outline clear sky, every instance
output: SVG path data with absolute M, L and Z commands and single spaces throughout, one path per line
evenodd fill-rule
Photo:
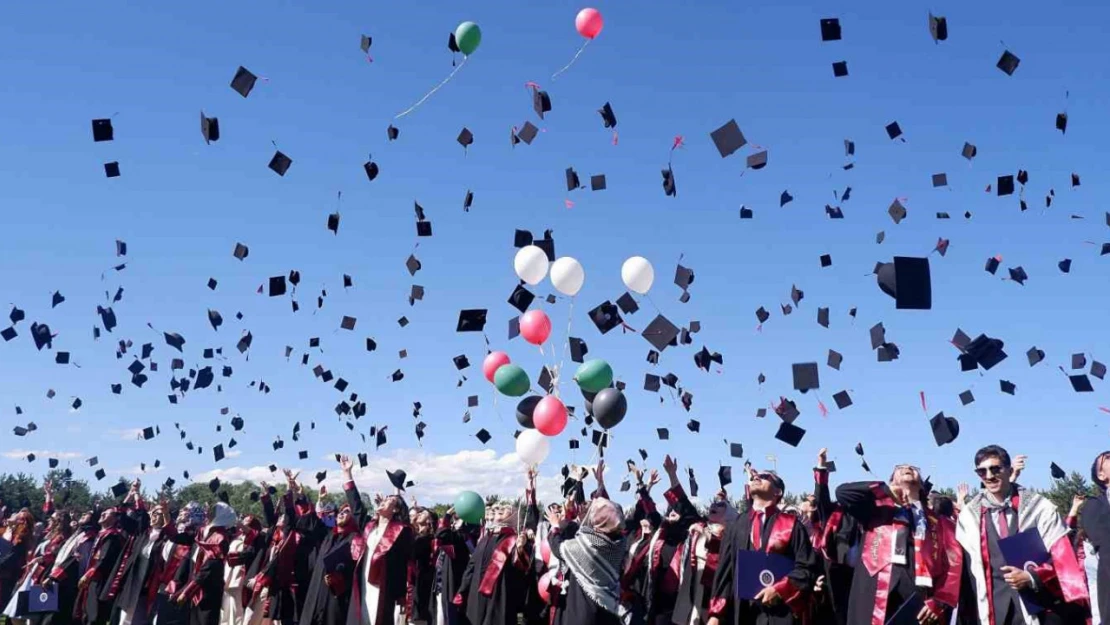
M 183 475 L 263 478 L 270 462 L 311 471 L 334 467 L 330 453 L 368 451 L 374 463 L 360 478 L 369 488 L 385 485 L 383 468 L 408 468 L 418 497 L 445 499 L 464 486 L 507 491 L 517 486 L 512 399 L 499 398 L 481 376 L 482 336 L 454 333 L 459 308 L 488 308 L 491 346 L 508 351 L 534 378 L 545 360 L 523 340 L 508 341 L 514 229 L 554 230 L 556 252 L 582 261 L 587 282 L 574 307 L 572 330 L 628 384 L 629 415 L 615 431 L 608 456 L 616 466 L 644 447 L 657 467 L 668 450 L 695 468 L 703 490 L 712 491 L 718 462 L 728 462 L 725 440 L 741 442 L 757 466 L 773 453 L 791 491 L 808 489 L 815 452 L 827 445 L 843 480 L 864 478 L 851 448 L 861 441 L 877 474 L 902 461 L 917 463 L 941 485 L 971 479 L 971 455 L 987 442 L 1031 455 L 1026 483 L 1047 486 L 1050 461 L 1082 472 L 1107 443 L 1105 383 L 1094 379 L 1095 393 L 1075 394 L 1060 370 L 1075 352 L 1110 360 L 1106 326 L 1108 262 L 1097 246 L 1107 240 L 1102 172 L 1110 136 L 1105 3 L 1066 1 L 1047 11 L 1028 3 L 736 3 L 732 2 L 602 3 L 605 29 L 567 73 L 550 81 L 580 45 L 573 3 L 418 3 L 192 2 L 109 8 L 68 1 L 13 4 L 0 22 L 3 132 L 0 136 L 1 300 L 27 310 L 16 339 L 0 346 L 4 454 L 0 470 L 44 472 L 48 455 L 90 478 L 85 458 L 98 455 L 110 481 L 162 460 L 150 483 Z M 623 293 L 620 263 L 633 254 L 650 258 L 658 274 L 650 301 L 626 323 L 640 331 L 658 309 L 678 325 L 702 322 L 693 345 L 666 349 L 657 368 L 645 362 L 649 344 L 632 332 L 600 335 L 584 312 Z M 878 260 L 928 254 L 940 236 L 951 240 L 947 256 L 932 255 L 933 311 L 898 311 L 869 275 Z M 184 335 L 187 364 L 231 365 L 234 376 L 168 404 L 172 349 L 146 325 Z M 464 19 L 481 24 L 483 44 L 453 81 L 398 125 L 400 140 L 385 140 L 390 121 L 452 70 L 446 37 Z M 1010 359 L 987 373 L 961 373 L 950 340 L 956 329 L 1003 339 Z M 708 134 L 731 118 L 770 155 L 766 169 L 743 172 L 751 146 L 721 160 Z M 796 450 L 772 438 L 779 419 L 753 416 L 782 394 L 798 402 L 807 436 Z M 352 434 L 332 411 L 345 395 L 313 378 L 316 363 L 348 381 L 370 409 Z M 645 372 L 675 373 L 694 398 L 692 411 L 641 389 Z M 791 391 L 790 364 L 819 361 L 824 418 L 813 395 Z M 54 353 L 34 350 L 31 321 L 47 322 L 79 367 L 54 364 Z M 1020 168 L 1028 171 L 1027 210 L 983 188 Z M 286 298 L 255 294 L 268 277 L 300 270 L 297 314 Z M 415 248 L 424 268 L 412 279 L 403 264 L 416 245 L 413 202 L 423 205 L 436 233 Z M 93 342 L 96 309 L 122 285 L 118 328 Z M 959 440 L 938 450 L 926 420 L 940 410 L 961 420 Z M 146 341 L 160 369 L 141 390 L 131 385 L 127 367 Z M 876 363 L 867 331 L 880 320 L 902 353 L 896 362 Z M 575 457 L 566 445 L 582 424 L 573 421 L 542 470 L 590 458 L 588 439 Z M 230 457 L 215 465 L 210 448 L 232 437 L 223 406 L 247 420 Z M 583 177 L 606 173 L 607 190 L 565 192 L 563 170 L 570 165 Z M 679 196 L 664 197 L 660 174 L 676 134 L 687 144 L 673 156 Z M 245 100 L 228 87 L 239 64 L 264 77 Z M 686 305 L 670 278 L 682 255 L 697 277 Z M 554 109 L 542 123 L 532 111 L 528 80 L 549 91 Z M 545 130 L 532 145 L 509 145 L 509 130 L 529 119 Z M 948 17 L 950 38 L 937 46 L 928 35 L 928 10 Z M 200 110 L 220 120 L 221 140 L 206 146 L 198 129 Z M 89 120 L 112 116 L 116 141 L 94 144 Z M 710 374 L 695 368 L 692 355 L 704 345 L 725 358 Z M 283 179 L 268 169 L 273 141 L 294 163 Z M 818 20 L 838 16 L 844 40 L 822 43 Z M 388 424 L 389 444 L 378 451 L 355 435 Z M 596 110 L 608 100 L 619 118 L 616 146 Z M 994 67 L 1005 48 L 1022 60 L 1012 77 Z M 418 449 L 411 412 L 419 400 L 428 434 Z M 546 306 L 563 341 L 568 302 Z M 893 198 L 903 198 L 910 215 L 896 226 L 886 212 Z M 473 364 L 461 389 L 451 358 L 463 352 Z M 781 316 L 793 284 L 806 293 L 794 314 Z M 116 239 L 128 243 L 127 269 L 114 272 Z M 838 412 L 831 395 L 847 388 L 856 404 Z M 830 347 L 845 355 L 841 372 L 823 366 Z M 137 429 L 158 424 L 163 434 L 151 441 L 135 440 Z M 1024 286 L 1001 278 L 1015 265 L 1031 276 Z M 382 174 L 369 183 L 361 167 L 371 153 Z M 476 137 L 467 153 L 454 140 L 465 125 Z M 255 338 L 247 359 L 234 346 L 246 330 Z M 324 227 L 337 205 L 343 217 L 337 237 Z M 372 63 L 358 49 L 361 33 L 373 36 Z M 204 347 L 224 347 L 223 360 L 202 363 Z M 1035 345 L 1047 360 L 1030 369 L 1024 353 Z M 762 305 L 774 314 L 758 333 L 754 311 Z M 469 424 L 461 423 L 471 393 L 481 398 Z M 105 179 L 102 163 L 119 161 L 122 177 Z M 567 380 L 562 395 L 582 410 L 578 390 Z M 10 430 L 30 420 L 40 428 L 22 439 Z M 885 125 L 899 122 L 905 142 L 887 139 Z M 831 308 L 831 328 L 816 324 L 817 307 Z M 426 287 L 425 299 L 409 307 L 410 285 Z M 965 140 L 979 147 L 971 164 L 959 155 Z M 1004 258 L 997 276 L 982 269 L 993 254 Z M 224 316 L 219 332 L 207 325 L 208 307 Z M 830 64 L 845 60 L 851 75 L 834 79 Z M 841 205 L 846 219 L 828 220 L 824 205 Z M 1067 110 L 1067 134 L 1054 130 L 1055 114 Z M 204 453 L 186 451 L 175 422 Z M 338 330 L 343 314 L 359 319 L 354 332 Z M 231 256 L 237 241 L 251 248 L 245 262 Z M 950 186 L 932 189 L 931 174 L 944 172 Z M 115 359 L 121 338 L 135 342 L 127 356 Z M 1000 378 L 1017 384 L 1015 397 L 999 392 Z M 956 395 L 969 388 L 977 401 L 963 408 Z M 484 448 L 473 436 L 481 427 L 494 435 Z M 697 436 L 684 427 L 691 416 L 703 424 Z M 461 210 L 467 189 L 476 194 L 472 210 Z M 670 442 L 656 440 L 656 427 L 671 428 Z M 273 390 L 267 396 L 248 385 L 260 379 Z M 856 157 L 845 157 L 843 140 L 855 141 Z M 269 444 L 280 434 L 287 446 L 275 454 Z M 739 220 L 741 205 L 754 210 L 754 220 Z M 1068 276 L 1055 265 L 1073 258 Z M 56 289 L 66 301 L 50 309 Z M 795 201 L 779 208 L 784 189 Z

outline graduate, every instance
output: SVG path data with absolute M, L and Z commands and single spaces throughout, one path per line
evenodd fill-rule
M 511 503 L 502 501 L 487 507 L 489 515 L 484 534 L 477 544 L 465 571 L 459 590 L 454 600 L 469 621 L 469 625 L 516 625 L 518 615 L 522 612 L 526 596 L 527 572 L 532 562 L 531 557 L 534 535 L 526 530 L 522 535 L 517 532 L 517 515 Z
M 833 618 L 838 625 L 847 624 L 848 606 L 854 568 L 859 558 L 858 527 L 854 517 L 847 515 L 841 507 L 832 501 L 828 484 L 830 469 L 827 457 L 827 448 L 819 451 L 814 473 L 814 489 L 811 502 L 804 502 L 810 516 L 809 531 L 812 545 L 821 558 L 823 569 L 822 591 L 817 598 L 815 606 L 815 618 Z
M 226 500 L 215 503 L 211 521 L 195 534 L 169 535 L 170 540 L 182 546 L 193 545 L 186 581 L 170 598 L 173 603 L 185 607 L 188 612 L 190 625 L 219 625 L 223 596 L 224 571 L 230 542 L 229 531 L 236 523 L 238 517 Z
M 116 602 L 118 625 L 149 625 L 154 620 L 157 589 L 152 587 L 151 580 L 158 580 L 164 569 L 163 548 L 167 540 L 165 529 L 169 514 L 165 504 L 157 504 L 147 512 L 145 503 L 140 497 L 133 515 L 138 523 L 138 530 L 128 547 L 129 555 L 123 561 L 115 574 L 122 584 Z
M 296 528 L 299 511 L 294 499 L 298 490 L 295 474 L 286 469 L 287 490 L 282 499 L 283 512 L 271 534 L 267 548 L 248 573 L 249 580 L 245 587 L 246 608 L 243 620 L 249 625 L 259 625 L 273 623 L 291 624 L 296 622 L 300 615 L 296 598 L 297 590 L 296 575 L 297 555 L 303 536 Z M 264 510 L 267 501 L 272 494 L 269 488 L 263 496 Z
M 33 614 L 18 614 L 18 592 L 27 590 L 31 585 L 41 585 L 50 572 L 62 547 L 72 534 L 71 520 L 68 512 L 54 509 L 52 481 L 47 480 L 43 487 L 45 498 L 43 513 L 47 519 L 43 537 L 39 542 L 26 566 L 13 594 L 3 613 L 9 618 L 26 618 L 38 616 Z
M 1078 512 L 1078 527 L 1082 532 L 1093 553 L 1088 554 L 1088 563 L 1092 558 L 1098 561 L 1094 566 L 1095 575 L 1088 575 L 1088 584 L 1096 590 L 1090 595 L 1093 611 L 1100 615 L 1110 615 L 1110 554 L 1110 524 L 1110 499 L 1108 499 L 1108 487 L 1110 487 L 1110 451 L 1104 451 L 1094 459 L 1090 472 L 1091 480 L 1099 488 L 1099 497 L 1088 497 Z
M 808 597 L 820 572 L 819 564 L 801 521 L 794 515 L 779 510 L 785 488 L 784 481 L 774 472 L 749 470 L 748 494 L 751 508 L 729 525 L 722 540 L 719 564 L 715 575 L 707 625 L 792 625 L 801 622 L 808 609 Z M 758 574 L 737 567 L 738 552 L 757 551 L 778 555 L 793 561 L 793 567 L 787 575 L 775 580 L 759 580 L 764 586 L 752 601 L 736 597 L 737 576 Z
M 316 515 L 310 514 L 324 531 L 324 536 L 320 542 L 315 561 L 311 568 L 311 577 L 300 621 L 301 625 L 344 625 L 347 621 L 356 574 L 355 565 L 358 556 L 366 550 L 365 540 L 361 532 L 366 513 L 362 499 L 352 477 L 353 463 L 348 456 L 344 455 L 339 458 L 344 484 L 346 503 L 337 511 L 332 528 L 328 529 Z
M 37 620 L 40 625 L 67 625 L 76 622 L 75 612 L 79 581 L 86 571 L 91 557 L 92 547 L 99 532 L 97 511 L 83 513 L 79 518 L 75 530 L 58 552 L 53 567 L 41 584 L 46 588 L 57 588 L 59 611 L 38 616 Z
M 1048 500 L 1014 482 L 1010 456 L 1003 447 L 990 445 L 980 449 L 974 456 L 975 473 L 983 483 L 983 490 L 970 499 L 960 513 L 956 533 L 966 563 L 960 605 L 960 622 L 966 625 L 1031 625 L 1082 622 L 1087 618 L 1089 601 L 1085 579 L 1070 541 L 1067 528 L 1059 513 Z M 1023 568 L 1008 565 L 999 546 L 999 541 L 1026 531 L 1036 532 L 1048 553 L 1048 561 L 1038 565 L 1030 563 Z M 1030 603 L 1039 607 L 1031 612 Z
M 379 498 L 375 512 L 362 530 L 363 540 L 353 558 L 357 565 L 347 620 L 348 625 L 404 625 L 403 608 L 407 591 L 407 579 L 408 563 L 412 553 L 413 532 L 408 523 L 409 514 L 406 503 L 400 494 Z M 404 479 L 401 473 L 400 488 L 404 488 Z M 391 479 L 397 474 L 390 474 Z
M 475 525 L 466 524 L 460 519 L 456 519 L 454 507 L 448 509 L 444 516 L 439 522 L 433 543 L 435 551 L 435 578 L 432 594 L 430 598 L 432 619 L 431 625 L 461 625 L 465 618 L 454 603 L 453 599 L 459 591 L 465 571 L 478 538 L 479 528 Z
M 130 531 L 125 531 L 124 527 L 137 529 L 126 515 L 126 503 L 117 508 L 109 508 L 102 513 L 99 520 L 100 530 L 92 546 L 88 566 L 77 582 L 78 593 L 74 609 L 74 618 L 88 625 L 106 625 L 110 620 L 115 598 L 112 573 L 122 553 Z M 137 497 L 139 484 L 137 480 L 130 491 Z
M 919 469 L 904 463 L 895 467 L 889 482 L 861 482 L 842 484 L 836 490 L 837 504 L 859 524 L 862 535 L 860 563 L 855 567 L 848 604 L 848 623 L 883 625 L 895 615 L 904 603 L 920 598 L 923 604 L 915 618 L 924 625 L 946 623 L 948 616 L 958 602 L 962 557 L 955 542 L 954 527 L 950 519 L 938 517 L 923 505 L 924 490 Z
M 264 532 L 262 523 L 256 516 L 248 514 L 239 521 L 236 534 L 229 545 L 224 574 L 224 591 L 219 625 L 244 625 L 245 617 L 245 604 L 244 585 L 250 574 L 250 568 L 260 557 L 265 548 L 268 537 Z M 269 509 L 263 515 L 269 517 L 273 515 L 273 508 L 268 496 L 262 506 Z M 262 483 L 262 488 L 266 491 L 267 485 Z
M 549 513 L 548 522 L 559 529 L 550 537 L 550 546 L 558 560 L 562 575 L 561 590 L 552 596 L 554 611 L 552 622 L 556 625 L 575 625 L 583 623 L 598 625 L 620 625 L 620 578 L 627 552 L 624 533 L 625 521 L 621 508 L 607 499 L 599 497 L 591 501 L 583 516 L 580 524 L 560 519 L 555 510 Z
M 435 582 L 436 572 L 435 540 L 439 517 L 431 510 L 414 506 L 412 514 L 414 539 L 412 557 L 409 563 L 405 612 L 409 617 L 409 621 L 415 625 L 427 625 L 433 621 L 432 610 L 434 605 L 431 599 Z
M 195 501 L 189 503 L 181 509 L 174 525 L 168 524 L 164 528 L 166 540 L 163 545 L 162 557 L 164 564 L 159 576 L 151 580 L 150 584 L 158 595 L 155 601 L 156 611 L 155 622 L 159 625 L 190 625 L 190 609 L 182 602 L 176 601 L 178 593 L 190 580 L 194 563 L 194 536 L 206 524 L 207 516 L 205 508 Z
M 690 528 L 688 538 L 683 547 L 683 565 L 680 575 L 680 586 L 671 622 L 680 625 L 702 625 L 709 617 L 709 605 L 714 579 L 719 563 L 721 541 L 726 527 L 738 518 L 739 514 L 728 500 L 723 478 L 722 487 L 709 506 L 706 518 L 695 522 Z

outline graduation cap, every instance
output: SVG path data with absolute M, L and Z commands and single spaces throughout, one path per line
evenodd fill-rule
M 1020 59 L 1009 51 L 1005 50 L 996 65 L 999 69 L 1008 75 L 1012 75 L 1017 68 L 1020 62 Z
M 806 430 L 785 421 L 779 424 L 778 430 L 775 435 L 775 438 L 793 447 L 797 447 L 800 443 L 806 432 Z
M 283 177 L 293 162 L 289 157 L 280 151 L 277 150 L 267 166 L 274 172 Z
M 966 390 L 959 394 L 959 398 L 962 404 L 966 406 L 974 401 L 974 396 L 970 390 Z
M 1106 365 L 1097 361 L 1093 361 L 1091 367 L 1090 371 L 1091 375 L 1101 380 L 1105 377 L 1107 370 Z
M 1081 369 L 1086 367 L 1086 358 L 1085 354 L 1081 353 L 1076 353 L 1071 356 L 1071 369 Z
M 744 453 L 743 449 L 743 445 L 740 443 L 730 443 L 730 456 L 734 458 L 742 458 Z
M 245 98 L 247 97 L 254 87 L 257 80 L 257 77 L 241 65 L 236 72 L 230 84 L 231 88 Z
M 892 140 L 899 138 L 902 134 L 902 131 L 897 121 L 894 121 L 887 125 L 885 128 L 889 138 Z
M 457 370 L 463 370 L 469 367 L 470 363 L 466 355 L 459 355 L 455 357 L 454 356 L 453 361 Z
M 525 144 L 530 145 L 539 133 L 539 129 L 535 125 L 528 121 L 526 121 L 518 132 L 513 135 L 514 138 L 524 142 Z
M 818 369 L 817 363 L 813 362 L 808 363 L 796 363 L 792 365 L 793 379 L 793 388 L 803 393 L 811 389 L 820 389 Z
M 1074 391 L 1078 393 L 1093 392 L 1093 387 L 1089 378 L 1086 374 L 1081 374 L 1079 375 L 1072 375 L 1068 376 Z
M 896 309 L 925 310 L 931 309 L 931 277 L 928 258 L 895 257 L 893 263 L 879 263 L 876 268 L 877 281 L 881 291 L 896 299 Z
M 387 129 L 387 137 L 389 141 L 393 141 L 397 139 L 399 135 L 399 129 L 391 125 Z
M 833 62 L 832 66 L 834 77 L 841 77 L 848 76 L 849 73 L 846 61 Z
M 573 362 L 580 364 L 584 362 L 584 357 L 589 351 L 586 342 L 579 338 L 573 337 L 569 337 L 568 342 L 571 358 Z
M 600 332 L 604 334 L 621 325 L 623 322 L 618 308 L 607 300 L 588 312 L 588 316 Z M 677 336 L 677 328 L 675 328 L 675 333 Z
M 114 141 L 114 131 L 111 119 L 94 119 L 92 122 L 92 126 L 94 142 Z
M 820 20 L 821 37 L 824 42 L 841 40 L 841 27 L 838 18 L 824 18 Z
M 672 169 L 669 166 L 667 169 L 661 170 L 663 188 L 666 196 L 673 197 L 677 194 L 674 174 Z
M 214 460 L 215 462 L 219 462 L 225 458 L 224 448 L 222 444 L 218 444 L 213 448 Z
M 1016 391 L 1016 385 L 1010 381 L 1004 380 L 1000 380 L 1000 387 L 1002 392 L 1010 395 L 1014 395 Z
M 679 329 L 672 323 L 662 315 L 660 313 L 642 332 L 642 336 L 657 350 L 661 352 L 676 339 L 679 333 Z
M 833 399 L 838 408 L 842 410 L 852 405 L 852 401 L 847 391 L 841 391 L 833 394 Z
M 935 441 L 938 447 L 955 441 L 959 433 L 959 423 L 954 417 L 946 417 L 942 411 L 930 419 L 930 424 Z
M 740 219 L 752 219 L 754 215 L 753 210 L 745 207 L 741 207 L 740 212 Z
M 390 482 L 398 491 L 404 491 L 406 487 L 407 473 L 403 470 L 399 469 L 395 471 L 385 471 Z
M 1030 366 L 1034 366 L 1045 359 L 1045 352 L 1039 349 L 1034 346 L 1027 351 L 1027 356 Z
M 606 102 L 598 111 L 603 120 L 604 127 L 608 129 L 617 127 L 617 119 L 609 102 Z
M 468 189 L 464 198 L 463 206 L 464 212 L 468 212 L 472 205 L 474 196 L 473 192 Z
M 768 158 L 768 151 L 764 150 L 759 152 L 749 155 L 746 160 L 747 167 L 756 170 L 762 169 L 766 166 Z
M 907 215 L 907 210 L 898 199 L 895 199 L 888 209 L 888 213 L 896 225 L 900 223 Z
M 240 261 L 244 260 L 249 254 L 249 247 L 241 243 L 237 243 L 233 251 L 233 256 Z M 215 286 L 215 280 L 211 279 L 209 281 L 209 287 L 214 290 Z
M 354 330 L 357 322 L 356 318 L 348 316 L 343 316 L 341 320 L 341 329 L 352 331 Z
M 948 38 L 947 22 L 945 17 L 935 16 L 931 13 L 929 15 L 929 29 L 932 39 L 936 42 L 944 41 Z
M 460 312 L 456 332 L 482 332 L 485 326 L 488 311 L 485 309 L 465 309 Z
M 120 168 L 118 162 L 113 161 L 104 164 L 104 166 L 106 177 L 110 178 L 119 177 L 120 175 Z
M 472 132 L 468 128 L 464 127 L 460 132 L 457 138 L 457 142 L 465 149 L 472 145 L 474 141 L 474 137 Z
M 207 117 L 202 110 L 200 113 L 201 125 L 201 131 L 207 145 L 214 141 L 218 141 L 220 135 L 218 119 L 214 117 Z
M 507 302 L 522 313 L 525 313 L 535 298 L 535 295 L 522 285 L 517 284 Z
M 961 155 L 969 161 L 973 159 L 977 154 L 977 147 L 971 143 L 965 142 L 963 147 L 961 151 Z
M 660 440 L 669 440 L 669 430 L 666 428 L 657 428 L 657 435 Z
M 145 427 L 142 432 L 142 436 L 144 440 L 150 440 L 154 438 L 156 434 L 154 427 Z
M 721 127 L 710 133 L 711 138 L 722 158 L 729 156 L 748 143 L 734 118 Z
M 604 190 L 607 188 L 606 181 L 606 176 L 603 174 L 596 175 L 592 175 L 590 181 L 591 191 L 595 191 Z
M 368 160 L 363 166 L 366 174 L 369 181 L 374 181 L 381 171 L 377 163 L 372 160 Z
M 111 487 L 111 491 L 114 497 L 118 498 L 123 496 L 127 493 L 130 488 L 128 484 L 122 480 Z
M 542 91 L 537 88 L 533 87 L 533 92 L 532 96 L 533 104 L 533 108 L 541 120 L 544 119 L 544 114 L 552 110 L 551 100 L 549 95 L 546 91 Z

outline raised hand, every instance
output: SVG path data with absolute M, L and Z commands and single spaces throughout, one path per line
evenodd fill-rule
M 1017 455 L 1014 460 L 1012 466 L 1012 474 L 1011 481 L 1016 481 L 1024 470 L 1026 465 L 1027 455 Z
M 652 469 L 649 476 L 649 481 L 647 487 L 649 491 L 653 487 L 661 481 L 661 479 L 657 470 Z
M 825 468 L 827 464 L 827 448 L 823 448 L 819 450 L 817 460 L 817 467 L 821 469 Z
M 339 459 L 339 463 L 342 471 L 345 477 L 350 477 L 352 473 L 353 469 L 353 462 L 348 455 L 341 455 Z
M 957 488 L 957 504 L 962 508 L 965 504 L 969 495 L 969 487 L 967 483 L 960 483 Z
M 678 464 L 676 459 L 672 459 L 671 455 L 667 455 L 664 460 L 663 466 L 664 470 L 669 476 L 673 477 L 677 476 Z

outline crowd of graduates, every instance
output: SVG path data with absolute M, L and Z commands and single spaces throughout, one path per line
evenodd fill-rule
M 56 504 L 50 481 L 41 513 L 25 508 L 8 513 L 0 543 L 0 605 L 6 618 L 34 624 L 191 625 L 725 625 L 885 625 L 890 623 L 1008 625 L 1100 623 L 1110 600 L 1110 559 L 1101 562 L 1098 551 L 1110 541 L 1110 451 L 1095 458 L 1090 474 L 1103 495 L 1076 499 L 1066 518 L 1044 497 L 1016 483 L 1025 461 L 992 444 L 976 452 L 973 469 L 983 488 L 970 497 L 963 487 L 956 500 L 934 494 L 916 466 L 897 465 L 887 479 L 842 484 L 831 490 L 825 449 L 817 455 L 813 491 L 796 506 L 783 506 L 786 485 L 776 472 L 746 467 L 741 508 L 730 503 L 726 481 L 705 510 L 695 505 L 680 482 L 678 461 L 667 455 L 661 468 L 669 483 L 658 502 L 652 492 L 662 480 L 659 471 L 634 468 L 636 502 L 626 510 L 608 498 L 604 460 L 591 470 L 597 486 L 587 495 L 588 468 L 576 468 L 563 480 L 561 501 L 541 505 L 536 497 L 536 469 L 529 469 L 523 500 L 485 505 L 482 523 L 465 523 L 452 507 L 443 514 L 405 502 L 402 482 L 395 494 L 363 499 L 356 486 L 351 458 L 340 456 L 345 503 L 337 506 L 321 490 L 316 502 L 288 469 L 284 495 L 265 483 L 259 496 L 264 514 L 237 514 L 224 494 L 211 508 L 194 502 L 173 511 L 168 503 L 144 499 L 139 481 L 110 508 L 74 511 Z

